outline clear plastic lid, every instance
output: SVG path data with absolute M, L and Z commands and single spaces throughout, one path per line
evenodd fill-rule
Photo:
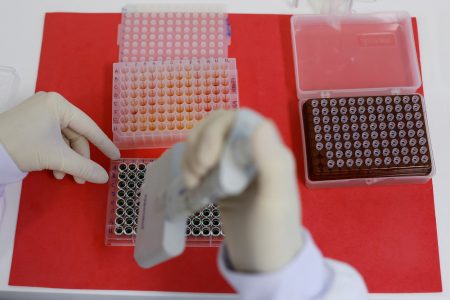
M 296 15 L 292 17 L 291 22 L 296 77 L 297 93 L 299 99 L 304 100 L 315 97 L 330 97 L 358 95 L 362 96 L 380 94 L 414 93 L 421 86 L 421 80 L 410 15 L 405 12 L 388 12 L 388 13 L 336 15 Z

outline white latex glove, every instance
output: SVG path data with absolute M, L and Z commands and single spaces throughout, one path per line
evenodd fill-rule
M 223 199 L 220 203 L 220 207 L 225 235 L 225 243 L 232 266 L 236 271 L 245 272 L 268 272 L 277 270 L 290 262 L 300 250 L 302 245 L 302 240 L 299 196 L 296 175 L 295 161 L 291 152 L 282 142 L 275 126 L 271 121 L 265 120 L 255 131 L 251 140 L 254 161 L 257 169 L 257 175 L 255 180 L 245 192 L 235 198 Z M 236 114 L 232 111 L 215 111 L 206 120 L 198 124 L 188 138 L 186 151 L 183 160 L 183 170 L 186 182 L 190 188 L 195 187 L 218 162 L 228 133 L 232 127 Z
M 105 183 L 108 179 L 108 174 L 102 167 L 90 159 L 89 141 L 99 148 L 106 155 L 112 159 L 120 158 L 120 152 L 108 137 L 96 124 L 92 119 L 57 93 L 52 93 L 39 92 L 11 110 L 0 114 L 0 142 L 8 152 L 20 170 L 26 172 L 46 169 L 53 170 L 55 178 L 62 179 L 66 173 L 74 176 L 76 183 L 82 183 L 89 181 L 95 183 Z

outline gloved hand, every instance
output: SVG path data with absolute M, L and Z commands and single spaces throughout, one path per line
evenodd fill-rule
M 65 173 L 73 175 L 76 182 L 81 183 L 88 181 L 95 183 L 105 183 L 108 179 L 108 174 L 101 166 L 90 160 L 89 140 L 111 159 L 117 159 L 121 156 L 118 149 L 92 119 L 57 93 L 51 93 L 39 92 L 34 95 L 13 109 L 0 114 L 0 142 L 10 155 L 20 170 L 24 172 L 41 170 L 46 169 L 53 170 L 55 178 L 62 179 Z
M 290 262 L 302 247 L 301 221 L 295 163 L 292 153 L 282 142 L 274 124 L 268 120 L 264 120 L 256 129 L 251 139 L 253 156 L 257 171 L 256 179 L 243 194 L 232 198 L 224 199 L 219 203 L 225 235 L 225 244 L 232 266 L 236 271 L 245 272 L 268 272 L 277 270 Z M 215 111 L 206 120 L 198 124 L 188 138 L 183 160 L 183 173 L 188 187 L 192 188 L 198 185 L 201 180 L 219 161 L 224 143 L 232 126 L 237 113 L 232 111 Z

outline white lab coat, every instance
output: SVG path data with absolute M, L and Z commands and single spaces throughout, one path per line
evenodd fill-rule
M 367 290 L 364 281 L 357 271 L 347 264 L 334 260 L 324 258 L 308 232 L 304 230 L 304 244 L 302 248 L 295 258 L 286 266 L 274 272 L 261 274 L 251 274 L 241 273 L 233 271 L 228 260 L 226 248 L 222 245 L 219 255 L 219 268 L 222 274 L 241 296 L 243 300 L 358 300 L 367 299 Z
M 219 268 L 222 274 L 241 296 L 242 300 L 344 300 L 358 300 L 367 299 L 367 290 L 363 280 L 356 270 L 344 263 L 329 259 L 324 259 L 309 233 L 304 231 L 304 246 L 290 264 L 275 272 L 260 274 L 253 274 L 241 273 L 233 271 L 228 261 L 225 246 L 221 247 L 218 259 Z M 0 227 L 4 210 L 4 185 L 22 180 L 28 174 L 20 171 L 3 146 L 0 143 Z

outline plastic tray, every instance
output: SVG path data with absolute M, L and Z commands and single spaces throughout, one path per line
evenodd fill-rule
M 299 101 L 304 152 L 306 186 L 311 187 L 328 187 L 406 183 L 425 183 L 431 178 L 435 171 L 428 129 L 424 97 L 415 93 L 421 85 L 421 81 L 410 15 L 404 11 L 372 14 L 357 14 L 341 16 L 317 15 L 293 16 L 291 20 L 291 28 L 294 53 L 297 93 Z M 406 153 L 406 149 L 392 152 L 399 142 L 413 148 L 418 141 L 415 136 L 405 136 L 401 139 L 389 137 L 390 131 L 401 132 L 407 124 L 412 125 L 403 117 L 414 118 L 410 111 L 409 102 L 402 102 L 405 96 L 416 99 L 420 106 L 421 119 L 422 129 L 421 135 L 426 141 L 426 153 L 421 154 L 419 148 Z M 388 127 L 389 122 L 383 120 L 390 114 L 385 111 L 387 105 L 386 99 L 396 100 L 398 107 L 392 111 L 394 127 L 386 131 L 379 126 Z M 350 129 L 351 136 L 349 140 L 344 140 L 343 124 L 347 124 L 349 129 L 354 124 L 358 124 L 357 135 Z M 324 138 L 326 133 L 331 133 L 331 140 L 317 142 L 316 135 Z M 358 146 L 362 148 L 363 160 L 355 155 Z M 319 103 L 317 114 L 313 115 L 312 103 Z M 328 127 L 330 132 L 314 132 Z M 383 130 L 385 138 L 383 143 L 379 136 Z M 334 115 L 330 114 L 333 106 L 337 109 Z M 420 130 L 414 126 L 407 130 Z M 350 98 L 355 104 L 347 104 Z M 317 143 L 324 146 L 317 149 Z M 363 141 L 367 147 L 361 147 Z M 338 152 L 341 157 L 334 157 Z M 368 113 L 369 106 L 373 111 Z M 317 124 L 312 121 L 317 118 Z M 419 165 L 424 168 L 419 171 Z M 354 165 L 358 159 L 358 166 Z
M 113 99 L 113 141 L 120 149 L 168 147 L 184 139 L 186 135 L 193 127 L 195 123 L 201 120 L 210 112 L 217 109 L 235 109 L 239 106 L 236 64 L 235 59 L 219 58 L 215 59 L 199 59 L 157 62 L 121 63 L 114 64 Z
M 156 60 L 201 58 L 218 57 L 226 58 L 228 54 L 228 48 L 230 40 L 228 21 L 227 14 L 220 13 L 158 12 L 124 12 L 122 15 L 122 22 L 119 26 L 118 43 L 120 48 L 119 59 L 122 62 L 151 61 Z
M 111 246 L 133 246 L 135 242 L 139 210 L 139 204 L 140 188 L 143 182 L 147 165 L 152 163 L 154 159 L 123 159 L 110 162 L 111 163 L 107 210 L 107 216 L 105 232 L 105 244 Z M 187 219 L 186 230 L 187 246 L 204 247 L 218 246 L 223 239 L 223 232 L 221 227 L 220 214 L 219 208 L 212 204 L 196 213 Z

